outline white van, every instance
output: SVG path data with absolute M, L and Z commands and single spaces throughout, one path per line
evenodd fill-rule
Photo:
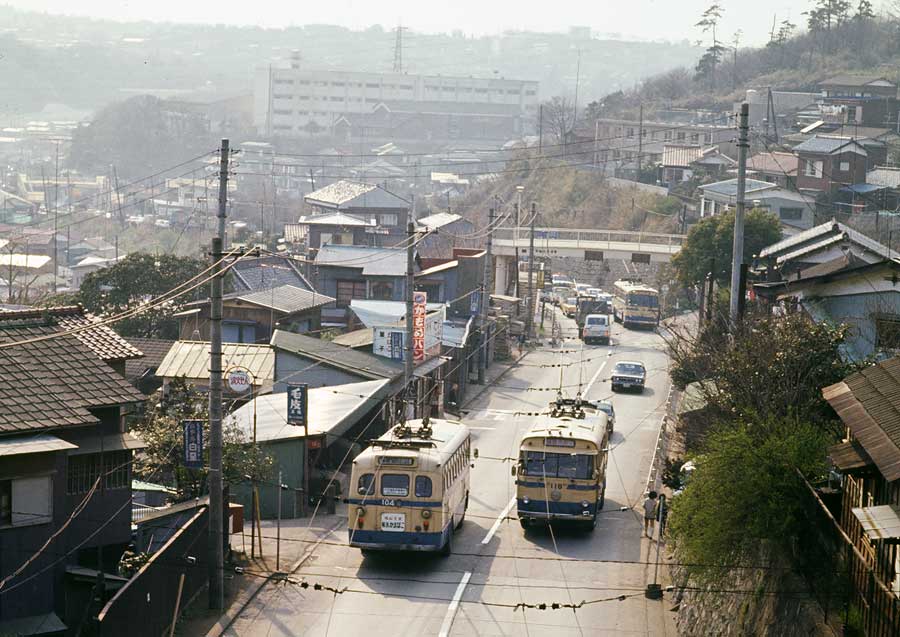
M 610 331 L 609 316 L 604 314 L 590 314 L 585 319 L 585 323 L 582 332 L 582 337 L 585 344 L 590 344 L 599 340 L 603 344 L 609 344 L 610 340 Z

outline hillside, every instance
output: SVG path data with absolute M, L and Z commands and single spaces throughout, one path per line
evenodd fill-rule
M 645 116 L 651 116 L 655 110 L 667 108 L 708 109 L 730 108 L 733 103 L 742 99 L 747 88 L 767 88 L 791 91 L 815 91 L 820 81 L 842 73 L 880 74 L 895 81 L 900 80 L 900 3 L 895 3 L 898 12 L 876 16 L 868 0 L 852 4 L 844 0 L 814 0 L 804 17 L 805 24 L 796 24 L 786 20 L 774 26 L 767 45 L 759 48 L 735 48 L 721 40 L 713 40 L 705 34 L 707 48 L 698 57 L 695 64 L 678 68 L 650 77 L 631 90 L 614 92 L 596 102 L 596 108 L 603 104 L 601 115 L 635 117 L 643 103 Z
M 506 212 L 511 212 L 517 199 L 517 186 L 525 187 L 522 193 L 523 208 L 530 209 L 531 203 L 536 203 L 540 214 L 538 224 L 555 227 L 606 229 L 670 233 L 679 231 L 682 206 L 679 200 L 650 193 L 630 185 L 621 186 L 597 172 L 584 168 L 560 165 L 558 161 L 546 159 L 521 172 L 500 174 L 495 180 L 482 182 L 461 201 L 453 204 L 454 212 L 458 212 L 483 225 L 486 221 L 486 210 L 492 206 Z M 522 219 L 531 216 L 523 212 Z

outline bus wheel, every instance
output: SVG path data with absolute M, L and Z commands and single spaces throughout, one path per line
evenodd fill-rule
M 467 492 L 465 499 L 463 511 L 461 516 L 455 527 L 457 530 L 461 527 L 465 519 L 466 512 L 468 505 L 469 498 L 469 494 Z
M 596 526 L 597 522 L 597 516 L 595 515 L 589 520 L 582 523 L 582 527 L 583 531 L 588 532 L 593 532 Z
M 529 520 L 525 518 L 520 518 L 519 520 L 521 528 L 526 531 L 530 528 Z
M 441 553 L 442 557 L 449 557 L 452 553 L 452 547 L 454 524 L 452 519 L 449 531 L 447 541 L 441 549 Z

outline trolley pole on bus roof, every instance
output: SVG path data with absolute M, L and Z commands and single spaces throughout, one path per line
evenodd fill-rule
M 415 395 L 412 391 L 412 385 L 414 368 L 413 353 L 413 340 L 414 336 L 413 313 L 414 278 L 415 258 L 415 244 L 416 230 L 414 204 L 414 199 L 407 226 L 407 263 L 405 285 L 406 304 L 405 309 L 405 328 L 403 354 L 404 358 L 404 397 L 407 402 L 403 405 L 404 415 L 408 418 L 415 418 Z

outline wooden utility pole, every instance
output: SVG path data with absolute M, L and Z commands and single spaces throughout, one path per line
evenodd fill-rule
M 534 270 L 534 250 L 535 228 L 535 222 L 537 214 L 536 203 L 532 203 L 531 210 L 532 215 L 530 225 L 529 248 L 528 279 L 528 297 L 526 305 L 527 309 L 526 324 L 526 338 L 533 338 L 534 311 L 535 313 L 533 280 Z
M 407 401 L 413 401 L 414 396 L 412 385 L 414 367 L 413 354 L 414 350 L 413 345 L 414 330 L 413 319 L 413 304 L 415 252 L 415 222 L 411 215 L 407 225 L 407 263 L 405 285 L 405 294 L 406 298 L 405 311 L 404 360 L 404 393 Z M 412 416 L 415 417 L 415 403 L 408 402 L 404 410 L 405 414 L 409 412 L 409 405 L 413 404 Z
M 222 355 L 222 319 L 223 303 L 222 299 L 224 274 L 221 262 L 223 258 L 223 246 L 227 208 L 227 192 L 229 149 L 229 139 L 222 139 L 220 155 L 218 226 L 216 235 L 212 240 L 211 258 L 213 263 L 211 284 L 210 335 L 209 428 L 210 432 L 209 451 L 209 556 L 208 565 L 209 609 L 220 610 L 224 607 L 224 580 L 223 576 L 224 560 L 224 517 L 222 455 L 223 384 Z
M 740 274 L 743 261 L 744 223 L 747 153 L 749 146 L 749 127 L 748 123 L 749 109 L 749 104 L 745 101 L 741 106 L 739 122 L 739 135 L 738 146 L 739 154 L 734 229 L 731 280 L 730 311 L 729 316 L 732 330 L 736 328 L 739 317 L 740 301 L 743 291 L 740 287 Z
M 488 365 L 487 355 L 488 343 L 487 335 L 488 315 L 493 278 L 492 247 L 492 238 L 494 227 L 495 208 L 490 208 L 486 249 L 481 299 L 481 305 L 479 313 L 479 333 L 480 337 L 478 363 L 478 382 L 482 385 L 485 381 L 485 371 Z M 515 275 L 518 279 L 518 271 Z
M 638 152 L 638 160 L 637 181 L 640 181 L 642 168 L 643 150 L 643 105 L 641 103 L 639 113 L 639 129 Z

